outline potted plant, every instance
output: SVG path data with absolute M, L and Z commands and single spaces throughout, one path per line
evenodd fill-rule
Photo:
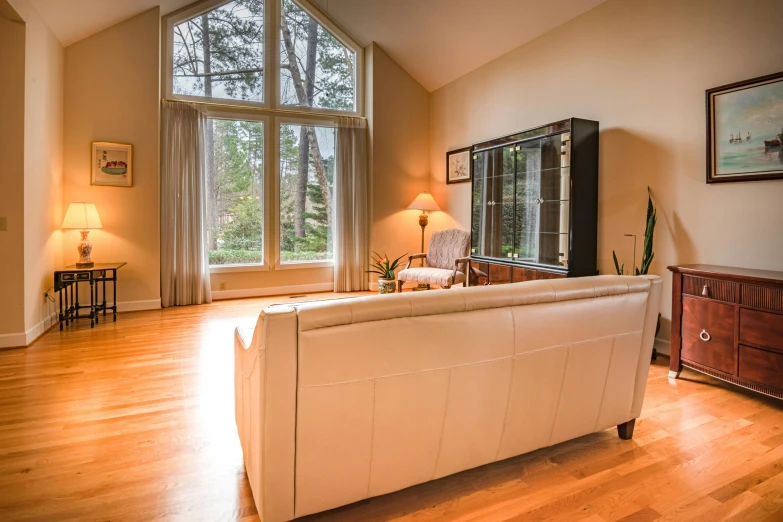
M 395 271 L 399 265 L 400 261 L 407 253 L 390 262 L 386 254 L 382 257 L 373 251 L 371 267 L 373 268 L 367 272 L 379 274 L 378 283 L 378 290 L 379 294 L 395 293 L 397 284 Z
M 648 203 L 641 265 L 638 269 L 635 265 L 636 243 L 636 234 L 625 234 L 625 236 L 634 238 L 634 254 L 632 270 L 633 274 L 637 276 L 648 274 L 649 268 L 654 256 L 653 247 L 654 229 L 657 221 L 656 210 L 652 202 L 649 186 L 648 189 Z M 624 275 L 624 262 L 621 266 L 613 249 L 613 258 L 615 267 L 618 275 Z M 655 335 L 657 335 L 660 329 L 661 314 L 659 312 Z M 655 361 L 657 354 L 655 348 L 652 357 Z
M 656 210 L 652 203 L 650 191 L 648 186 L 648 203 L 643 250 L 641 265 L 638 269 L 635 265 L 636 243 L 636 234 L 624 234 L 628 237 L 634 237 L 634 256 L 632 270 L 634 275 L 646 275 L 654 256 L 653 249 L 653 243 L 654 229 L 657 221 Z M 615 267 L 618 275 L 624 275 L 624 263 L 620 266 L 615 252 L 613 249 L 613 258 Z

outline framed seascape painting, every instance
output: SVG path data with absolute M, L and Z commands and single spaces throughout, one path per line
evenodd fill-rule
M 464 148 L 447 152 L 446 157 L 446 168 L 447 175 L 446 180 L 447 184 L 467 182 L 471 181 L 472 177 L 472 163 L 470 160 L 471 147 Z
M 126 144 L 103 142 L 92 142 L 92 151 L 91 184 L 101 186 L 132 187 L 132 145 Z
M 783 179 L 783 72 L 706 90 L 707 136 L 707 183 Z

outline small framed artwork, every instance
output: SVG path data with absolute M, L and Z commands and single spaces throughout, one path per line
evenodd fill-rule
M 783 179 L 783 72 L 710 89 L 706 91 L 707 141 L 707 183 Z
M 472 162 L 470 159 L 471 147 L 463 148 L 447 152 L 446 157 L 446 168 L 447 176 L 446 180 L 447 184 L 467 182 L 471 181 L 472 177 Z
M 132 145 L 106 142 L 92 142 L 92 153 L 91 184 L 101 186 L 132 187 Z

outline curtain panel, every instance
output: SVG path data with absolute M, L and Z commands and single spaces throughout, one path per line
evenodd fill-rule
M 206 114 L 194 104 L 180 102 L 164 101 L 162 109 L 161 227 L 161 287 L 162 307 L 208 303 L 212 301 L 207 244 L 205 134 L 207 122 Z
M 335 175 L 335 224 L 334 292 L 346 292 L 368 290 L 368 246 L 369 242 L 368 215 L 367 160 L 367 127 L 366 120 L 360 118 L 338 117 L 336 137 L 337 152 Z

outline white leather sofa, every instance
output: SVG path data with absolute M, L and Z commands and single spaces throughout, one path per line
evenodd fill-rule
M 627 431 L 641 411 L 660 301 L 660 277 L 599 276 L 469 288 L 448 292 L 420 292 L 271 307 L 262 312 L 251 337 L 238 330 L 235 337 L 236 418 L 245 464 L 259 515 L 264 522 L 283 521 L 369 498 L 619 425 Z

